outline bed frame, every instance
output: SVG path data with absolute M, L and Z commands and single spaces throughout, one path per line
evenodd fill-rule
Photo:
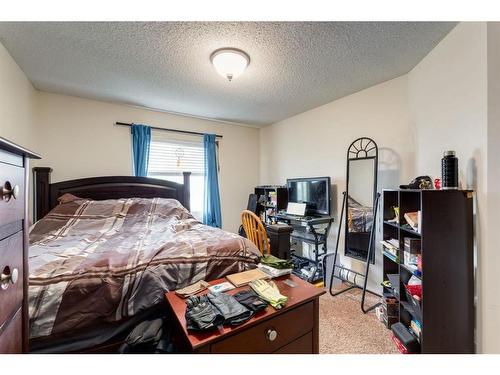
M 50 176 L 52 169 L 48 167 L 33 167 L 34 205 L 34 221 L 41 219 L 53 208 L 58 204 L 57 199 L 65 193 L 69 193 L 82 198 L 87 198 L 100 200 L 139 197 L 144 198 L 152 198 L 156 197 L 177 199 L 184 207 L 190 210 L 190 176 L 191 172 L 183 172 L 183 184 L 173 182 L 164 180 L 144 177 L 124 176 L 116 176 L 94 177 L 70 180 L 54 183 L 50 183 Z
M 82 198 L 87 198 L 98 200 L 140 197 L 145 198 L 152 198 L 156 197 L 177 199 L 183 206 L 190 210 L 190 172 L 183 172 L 183 184 L 163 180 L 144 177 L 124 176 L 115 176 L 95 177 L 71 180 L 54 183 L 49 182 L 52 169 L 48 167 L 34 167 L 33 171 L 34 183 L 34 221 L 41 219 L 53 208 L 58 204 L 57 199 L 65 193 L 69 193 Z M 77 351 L 81 353 L 115 353 L 124 341 L 124 336 L 119 336 L 104 343 Z M 52 352 L 49 348 L 47 352 Z M 54 352 L 59 352 L 56 348 Z

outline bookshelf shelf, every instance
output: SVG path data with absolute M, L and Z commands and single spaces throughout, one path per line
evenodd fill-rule
M 384 220 L 384 224 L 389 225 L 391 226 L 399 229 L 401 227 L 398 224 Z
M 397 264 L 399 264 L 399 263 L 398 259 L 394 259 L 391 255 L 384 251 L 383 252 L 384 257 L 385 257 L 391 261 Z
M 421 236 L 421 233 L 414 231 L 416 230 L 411 229 L 401 226 L 400 229 L 401 230 L 405 232 L 413 235 L 419 237 Z
M 410 315 L 414 316 L 417 314 L 415 314 L 413 306 L 408 302 L 406 301 L 401 301 L 401 305 Z
M 265 224 L 269 224 L 271 216 L 286 208 L 288 201 L 288 189 L 284 186 L 258 186 L 254 188 L 254 192 L 258 197 L 257 214 Z
M 416 236 L 421 236 L 421 233 L 418 232 L 412 229 L 387 221 L 384 221 L 384 224 L 391 226 L 400 230 L 402 230 L 408 233 L 412 234 Z
M 384 292 L 396 294 L 399 305 L 399 321 L 409 329 L 412 320 L 418 321 L 421 330 L 420 336 L 409 330 L 418 339 L 421 353 L 474 353 L 474 309 L 472 192 L 460 190 L 439 191 L 433 190 L 383 190 L 383 241 L 399 242 L 398 262 L 383 252 L 383 270 L 384 280 L 389 280 L 396 291 L 384 286 Z M 421 275 L 415 275 L 414 270 L 404 263 L 405 238 L 420 240 Z M 407 294 L 405 286 L 413 275 L 422 283 L 422 296 L 420 304 Z M 420 211 L 419 232 L 405 227 L 404 213 Z M 390 222 L 395 216 L 394 207 L 399 207 L 398 223 Z
M 416 277 L 421 280 L 422 279 L 422 275 L 419 275 L 414 272 L 415 271 L 403 263 L 399 263 L 400 267 L 405 270 L 412 275 Z

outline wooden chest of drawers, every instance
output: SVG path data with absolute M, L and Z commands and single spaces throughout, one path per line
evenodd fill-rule
M 178 340 L 176 344 L 188 352 L 203 353 L 226 354 L 246 353 L 250 354 L 263 353 L 288 354 L 311 354 L 318 353 L 319 320 L 319 298 L 325 290 L 317 288 L 293 275 L 274 279 L 281 293 L 289 297 L 286 307 L 281 310 L 276 310 L 269 306 L 263 311 L 257 314 L 247 322 L 237 327 L 224 327 L 221 331 L 197 333 L 187 332 L 184 314 L 186 309 L 185 300 L 171 292 L 166 294 L 166 299 L 176 321 L 174 337 Z M 250 287 L 246 286 L 227 292 L 231 294 Z M 219 279 L 209 284 L 216 284 L 226 280 Z M 292 281 L 296 287 L 291 287 L 286 280 Z
M 310 302 L 299 306 L 284 313 L 263 321 L 248 329 L 210 345 L 210 353 L 234 354 L 255 353 L 280 353 L 303 354 L 313 354 L 315 345 L 313 341 L 314 333 L 314 325 L 315 301 Z M 299 320 L 302 324 L 296 324 Z
M 27 259 L 28 239 L 27 235 L 28 221 L 28 158 L 39 158 L 37 155 L 4 139 L 0 138 L 0 288 L 0 353 L 19 353 L 28 351 L 28 320 L 27 287 L 28 274 Z

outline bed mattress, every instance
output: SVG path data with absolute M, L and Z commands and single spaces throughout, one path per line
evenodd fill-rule
M 63 197 L 60 204 L 34 225 L 30 232 L 29 266 L 30 271 L 29 286 L 30 339 L 34 340 L 51 337 L 63 337 L 75 332 L 124 321 L 161 302 L 166 291 L 184 287 L 199 280 L 212 280 L 253 267 L 258 261 L 259 251 L 250 241 L 237 235 L 201 224 L 176 200 L 156 198 L 152 199 L 138 198 L 96 201 L 69 196 Z

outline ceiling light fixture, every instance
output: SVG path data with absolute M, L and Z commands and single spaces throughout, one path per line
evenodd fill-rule
M 250 57 L 243 51 L 238 49 L 232 48 L 222 48 L 215 51 L 211 54 L 210 59 L 216 70 L 219 74 L 230 81 L 242 74 L 250 62 Z

